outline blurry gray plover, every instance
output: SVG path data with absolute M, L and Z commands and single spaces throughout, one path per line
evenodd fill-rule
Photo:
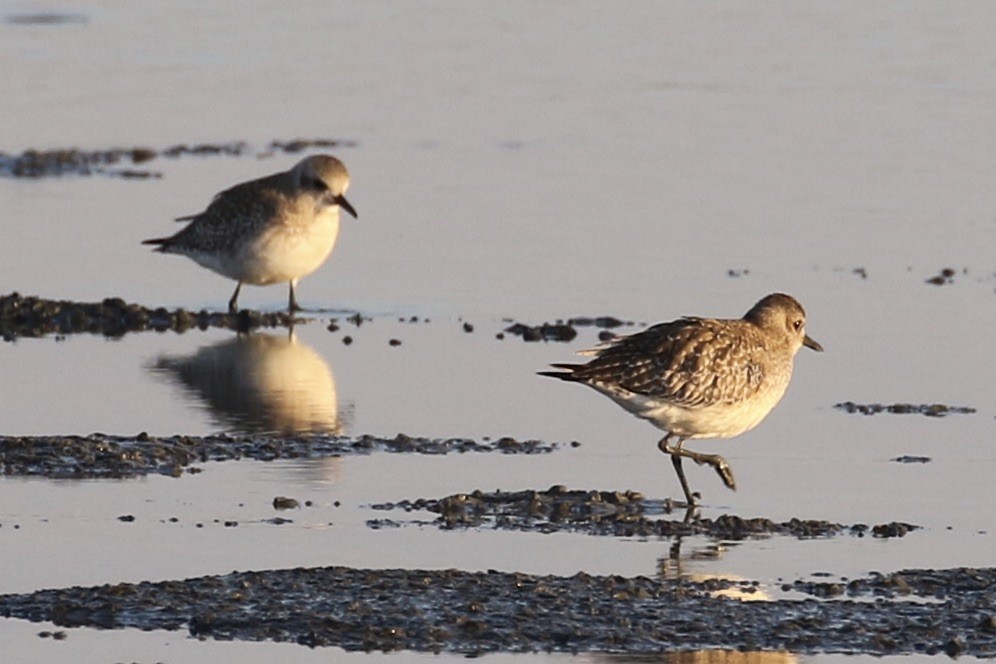
M 217 194 L 204 212 L 176 219 L 190 223 L 171 237 L 144 240 L 143 244 L 157 245 L 155 251 L 185 255 L 204 267 L 238 282 L 229 304 L 229 312 L 236 313 L 239 291 L 243 284 L 264 285 L 289 282 L 289 311 L 300 310 L 295 297 L 295 286 L 300 278 L 313 272 L 326 260 L 334 248 L 340 225 L 339 208 L 357 218 L 357 213 L 344 196 L 349 184 L 349 174 L 344 164 L 333 156 L 315 155 L 301 160 L 290 170 L 236 185 Z
M 683 450 L 684 440 L 704 438 L 732 438 L 757 426 L 780 401 L 791 379 L 794 357 L 803 345 L 820 352 L 822 346 L 805 334 L 805 311 L 793 297 L 777 293 L 761 299 L 742 318 L 729 320 L 688 317 L 655 325 L 637 334 L 621 337 L 582 354 L 595 356 L 588 364 L 552 364 L 563 371 L 539 372 L 543 375 L 585 384 L 612 398 L 619 405 L 668 433 L 657 443 L 660 450 L 670 456 L 689 506 L 695 505 L 697 494 L 691 493 L 682 468 L 682 456 L 713 467 L 729 489 L 736 489 L 733 474 L 724 457 Z

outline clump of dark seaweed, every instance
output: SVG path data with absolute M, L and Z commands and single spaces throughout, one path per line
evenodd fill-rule
M 870 534 L 879 538 L 901 537 L 918 527 L 910 524 L 895 522 L 870 527 L 864 524 L 844 525 L 827 521 L 795 518 L 780 523 L 760 516 L 752 519 L 726 514 L 715 518 L 692 518 L 682 505 L 666 500 L 659 508 L 666 514 L 680 512 L 682 519 L 650 518 L 651 506 L 638 491 L 571 490 L 558 485 L 544 491 L 490 492 L 477 491 L 452 495 L 441 499 L 419 499 L 372 505 L 377 510 L 428 511 L 439 515 L 433 524 L 445 529 L 484 527 L 498 529 L 548 533 L 565 531 L 622 537 L 674 537 L 704 535 L 730 540 L 777 535 L 786 535 L 802 538 L 827 537 L 845 533 L 860 537 Z M 386 525 L 379 520 L 373 520 L 367 524 L 375 528 Z
M 471 656 L 489 652 L 616 652 L 656 661 L 660 654 L 709 650 L 868 654 L 939 654 L 993 657 L 996 653 L 996 569 L 909 570 L 836 583 L 787 583 L 784 588 L 813 595 L 810 599 L 743 602 L 716 594 L 726 589 L 756 594 L 760 583 L 727 579 L 692 580 L 578 573 L 571 576 L 539 575 L 520 572 L 328 567 L 243 572 L 187 579 L 43 590 L 25 594 L 0 596 L 0 616 L 52 622 L 61 627 L 80 627 L 185 630 L 200 639 L 291 642 L 310 647 L 334 646 L 350 651 L 460 652 Z M 931 601 L 908 601 L 911 596 Z
M 124 478 L 155 474 L 179 477 L 185 472 L 194 472 L 191 466 L 196 463 L 245 459 L 268 461 L 279 459 L 320 458 L 370 454 L 376 452 L 439 455 L 453 453 L 542 454 L 557 450 L 561 444 L 504 437 L 494 441 L 482 442 L 464 438 L 434 439 L 399 434 L 393 438 L 381 438 L 365 435 L 354 438 L 319 434 L 288 437 L 268 435 L 236 436 L 227 435 L 158 437 L 141 433 L 134 436 L 115 436 L 100 434 L 85 436 L 0 436 L 0 475 L 19 476 L 42 476 L 52 478 Z
M 857 413 L 865 415 L 871 415 L 885 412 L 899 414 L 920 414 L 932 417 L 941 417 L 951 414 L 969 414 L 977 412 L 975 408 L 962 406 L 954 406 L 942 404 L 917 404 L 899 403 L 888 405 L 875 403 L 871 404 L 860 404 L 849 401 L 833 405 L 836 409 L 844 410 L 849 413 Z
M 310 149 L 321 149 L 356 146 L 355 141 L 324 138 L 303 139 L 271 140 L 262 152 L 255 152 L 246 141 L 237 141 L 217 143 L 177 144 L 159 149 L 143 146 L 110 148 L 91 150 L 75 148 L 29 149 L 17 154 L 0 153 L 0 176 L 23 178 L 57 177 L 68 175 L 103 175 L 134 179 L 161 178 L 161 172 L 135 167 L 160 158 L 174 159 L 189 156 L 225 156 L 238 157 L 250 154 L 266 156 L 278 151 L 291 154 Z
M 106 298 L 102 301 L 89 303 L 24 296 L 16 292 L 0 296 L 0 335 L 6 342 L 21 337 L 40 337 L 52 334 L 62 335 L 81 333 L 97 334 L 112 337 L 119 337 L 129 332 L 152 331 L 182 333 L 191 329 L 224 328 L 241 331 L 247 331 L 262 327 L 290 327 L 296 319 L 285 312 L 263 312 L 243 309 L 237 313 L 200 311 L 195 312 L 182 309 L 169 310 L 163 307 L 152 309 L 117 298 Z

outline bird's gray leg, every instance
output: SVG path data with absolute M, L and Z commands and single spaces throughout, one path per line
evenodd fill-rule
M 732 490 L 736 490 L 736 484 L 734 476 L 728 463 L 721 455 L 697 453 L 693 451 L 682 449 L 684 439 L 679 438 L 678 442 L 672 446 L 668 444 L 671 433 L 658 444 L 660 450 L 670 455 L 680 478 L 685 478 L 680 467 L 680 457 L 687 457 L 699 464 L 709 464 L 714 468 L 726 486 Z
M 691 459 L 700 465 L 705 464 L 711 465 L 716 471 L 726 486 L 732 490 L 736 490 L 736 485 L 733 473 L 728 463 L 722 456 L 715 454 L 704 454 L 682 449 L 681 446 L 685 440 L 680 440 L 674 448 L 674 453 Z
M 228 304 L 229 313 L 233 314 L 237 313 L 237 302 L 242 282 L 238 280 L 236 288 Z
M 290 313 L 301 310 L 301 308 L 296 301 L 295 290 L 297 279 L 292 279 L 289 283 L 289 298 L 288 309 Z
M 677 474 L 682 488 L 685 495 L 688 506 L 691 507 L 697 504 L 695 496 L 690 489 L 682 467 L 682 462 L 681 458 L 682 454 L 681 445 L 683 441 L 680 437 L 674 447 L 669 446 L 668 443 L 672 435 L 669 433 L 664 438 L 659 441 L 658 446 L 661 451 L 671 456 L 672 463 Z

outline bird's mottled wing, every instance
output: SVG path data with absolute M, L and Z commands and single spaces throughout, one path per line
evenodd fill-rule
M 655 325 L 640 333 L 620 338 L 607 347 L 599 350 L 595 359 L 574 369 L 572 378 L 586 382 L 615 385 L 631 392 L 661 398 L 677 405 L 691 408 L 742 401 L 759 389 L 764 377 L 763 367 L 757 357 L 763 349 L 758 337 L 743 327 L 741 321 L 719 321 L 708 319 L 684 318 L 672 322 Z
M 270 177 L 239 184 L 216 195 L 205 211 L 190 217 L 190 224 L 171 238 L 172 246 L 192 245 L 200 249 L 214 251 L 231 249 L 238 242 L 251 235 L 251 231 L 263 225 L 274 216 L 280 201 L 281 193 L 269 183 Z

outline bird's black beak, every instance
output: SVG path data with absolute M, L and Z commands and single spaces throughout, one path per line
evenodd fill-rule
M 353 207 L 343 195 L 338 195 L 333 199 L 336 204 L 347 212 L 355 218 L 359 218 L 358 217 L 357 213 Z
M 803 341 L 803 345 L 818 352 L 823 352 L 823 347 L 818 342 L 806 335 Z

